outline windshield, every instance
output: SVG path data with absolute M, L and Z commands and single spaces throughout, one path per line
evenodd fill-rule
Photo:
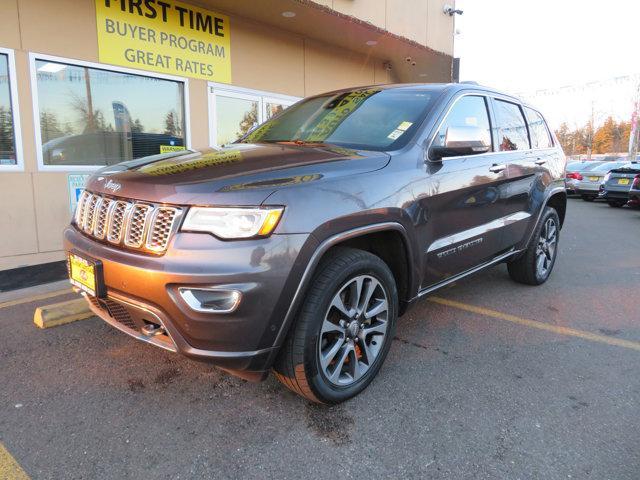
M 306 99 L 292 106 L 279 115 L 264 123 L 238 141 L 244 143 L 294 142 L 298 144 L 317 143 L 329 144 L 351 148 L 382 151 L 402 148 L 414 134 L 430 108 L 435 95 L 433 91 L 414 89 L 383 89 L 372 87 L 342 93 L 317 96 Z

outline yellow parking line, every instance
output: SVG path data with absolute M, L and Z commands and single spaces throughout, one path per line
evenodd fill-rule
M 510 322 L 516 324 L 547 331 L 562 335 L 571 336 L 591 341 L 640 351 L 640 342 L 637 342 L 600 335 L 586 331 L 554 325 L 538 321 L 523 318 L 489 309 L 459 302 L 439 297 L 429 297 L 428 300 L 435 303 L 482 315 Z
M 30 478 L 1 443 L 0 444 L 0 480 L 29 480 Z
M 66 288 L 68 289 L 59 290 L 38 295 L 31 296 L 2 303 L 0 303 L 0 309 L 9 307 L 21 304 L 28 303 L 40 300 L 68 294 L 74 291 L 70 288 Z

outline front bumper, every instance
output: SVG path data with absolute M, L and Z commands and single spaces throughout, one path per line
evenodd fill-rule
M 277 349 L 275 340 L 305 265 L 301 258 L 316 247 L 315 240 L 307 234 L 273 235 L 265 239 L 225 242 L 206 234 L 180 233 L 174 235 L 165 254 L 161 256 L 152 256 L 123 250 L 95 241 L 70 226 L 64 230 L 64 246 L 66 250 L 93 259 L 102 261 L 107 298 L 99 300 L 88 298 L 92 310 L 111 325 L 136 338 L 188 356 L 209 361 L 229 370 L 261 372 L 268 369 Z M 191 309 L 178 293 L 178 288 L 183 286 L 196 287 L 230 287 L 242 291 L 242 301 L 235 311 L 225 314 L 199 312 Z M 146 323 L 161 324 L 167 334 L 148 338 L 140 330 Z

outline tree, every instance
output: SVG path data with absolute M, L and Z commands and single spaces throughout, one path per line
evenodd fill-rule
M 593 146 L 594 153 L 614 153 L 626 151 L 629 142 L 630 126 L 630 122 L 616 122 L 610 115 L 605 121 L 603 125 L 597 129 L 594 135 Z
M 131 126 L 131 132 L 134 133 L 143 133 L 144 131 L 144 127 L 141 123 L 139 119 L 136 119 Z
M 252 104 L 252 108 L 245 113 L 239 125 L 239 130 L 236 134 L 238 138 L 242 137 L 244 135 L 248 132 L 257 124 L 258 120 L 258 116 L 257 103 Z
M 60 127 L 59 122 L 55 114 L 49 112 L 43 111 L 40 115 L 40 126 L 41 130 L 42 142 L 45 143 L 50 140 L 64 136 L 64 134 Z
M 7 157 L 12 158 L 15 156 L 13 122 L 11 109 L 0 106 L 0 160 Z
M 178 137 L 182 136 L 182 129 L 178 114 L 175 110 L 170 110 L 165 117 L 165 128 L 164 133 L 171 136 Z

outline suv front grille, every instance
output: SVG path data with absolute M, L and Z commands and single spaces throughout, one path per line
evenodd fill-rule
M 165 252 L 172 233 L 177 225 L 177 221 L 182 212 L 181 208 L 128 200 L 116 199 L 84 191 L 79 199 L 74 218 L 77 228 L 87 234 L 99 240 L 105 240 L 112 244 L 123 245 L 129 248 L 157 253 Z

